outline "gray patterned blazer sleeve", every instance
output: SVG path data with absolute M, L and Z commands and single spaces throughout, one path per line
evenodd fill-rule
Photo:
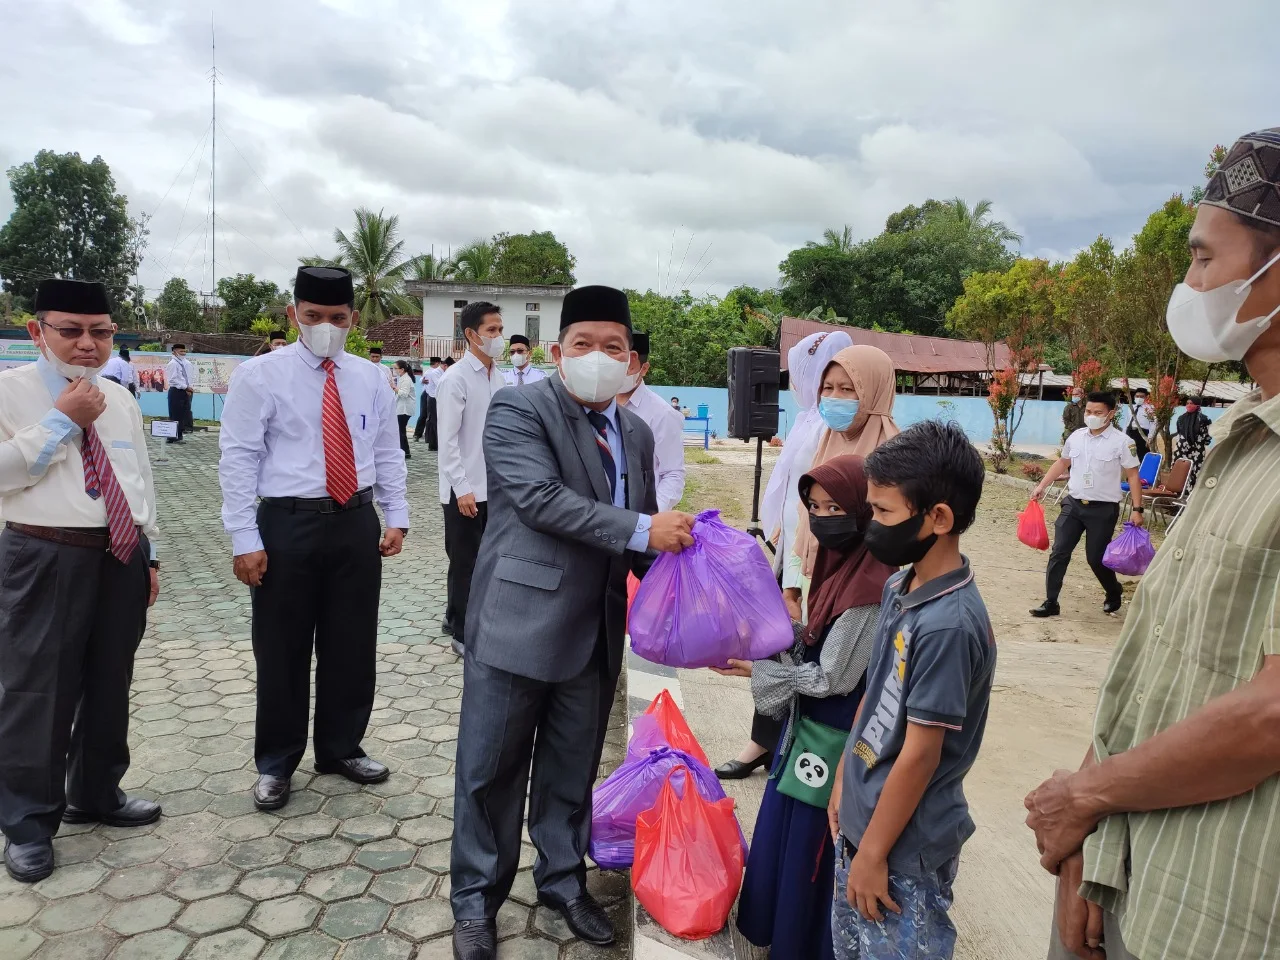
M 801 694 L 816 698 L 844 695 L 855 689 L 866 671 L 874 644 L 880 609 L 878 604 L 847 609 L 830 628 L 817 662 L 803 663 L 803 641 L 798 639 L 796 645 L 779 657 L 779 661 L 758 661 L 754 664 L 751 685 L 756 707 L 761 713 L 777 718 L 787 716 L 792 699 Z

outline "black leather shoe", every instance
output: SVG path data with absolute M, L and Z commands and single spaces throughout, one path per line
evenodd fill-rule
M 613 925 L 603 907 L 589 894 L 584 894 L 564 904 L 554 902 L 539 895 L 539 902 L 559 912 L 565 920 L 571 931 L 577 938 L 596 946 L 608 946 L 614 942 L 615 934 Z
M 43 839 L 19 845 L 6 840 L 4 851 L 4 858 L 7 871 L 14 880 L 25 883 L 35 883 L 49 876 L 54 871 L 54 853 L 51 839 Z
M 769 769 L 772 758 L 768 753 L 762 755 L 755 760 L 748 763 L 744 763 L 736 759 L 726 762 L 715 769 L 716 776 L 722 780 L 735 780 L 746 779 L 756 770 L 762 768 Z
M 99 823 L 115 827 L 134 827 L 154 823 L 160 818 L 162 811 L 159 804 L 140 798 L 128 798 L 122 806 L 108 813 L 96 813 L 70 805 L 63 811 L 62 822 L 69 824 Z
M 497 952 L 496 920 L 490 919 L 482 920 L 459 921 L 455 923 L 452 936 L 453 954 L 455 960 L 496 960 Z
M 1038 607 L 1031 610 L 1030 613 L 1033 617 L 1040 618 L 1046 618 L 1060 616 L 1060 605 L 1055 601 L 1046 601 Z
M 291 778 L 262 774 L 258 779 L 253 789 L 253 798 L 255 807 L 260 810 L 266 811 L 279 809 L 285 806 L 290 798 L 291 792 Z
M 315 769 L 322 774 L 337 774 L 353 782 L 361 784 L 371 784 L 385 781 L 391 775 L 388 767 L 368 757 L 355 757 L 342 760 L 315 764 Z
M 449 636 L 453 636 L 453 628 L 451 624 L 448 620 L 441 620 L 441 629 L 443 634 Z
M 1105 602 L 1102 609 L 1105 614 L 1113 614 L 1119 612 L 1122 606 L 1122 596 L 1114 599 L 1108 598 Z

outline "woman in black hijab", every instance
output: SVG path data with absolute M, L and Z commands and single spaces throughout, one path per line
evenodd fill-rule
M 1193 488 L 1200 470 L 1204 462 L 1210 442 L 1209 428 L 1212 421 L 1201 411 L 1203 400 L 1199 397 L 1192 397 L 1187 400 L 1185 412 L 1178 419 L 1173 450 L 1174 459 L 1189 459 L 1192 464 L 1186 488 L 1187 494 Z

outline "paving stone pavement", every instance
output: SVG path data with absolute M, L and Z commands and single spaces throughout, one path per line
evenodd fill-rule
M 134 829 L 65 825 L 55 840 L 56 872 L 38 885 L 19 885 L 0 871 L 0 959 L 18 960 L 447 960 L 451 955 L 448 866 L 462 666 L 439 635 L 446 575 L 434 455 L 415 443 L 410 468 L 411 533 L 402 556 L 384 563 L 378 655 L 378 692 L 365 750 L 392 766 L 392 777 L 382 784 L 362 788 L 338 777 L 312 775 L 310 751 L 294 778 L 290 805 L 275 813 L 257 812 L 250 797 L 255 706 L 248 591 L 231 575 L 229 543 L 220 526 L 216 433 L 209 431 L 167 449 L 151 441 L 161 516 L 162 590 L 137 657 L 132 694 L 132 766 L 123 786 L 132 794 L 161 801 L 165 816 L 155 825 Z M 534 852 L 527 840 L 511 900 L 499 914 L 500 960 L 612 960 L 630 955 L 631 893 L 625 874 L 590 871 L 589 887 L 608 907 L 619 932 L 619 946 L 605 950 L 574 940 L 559 916 L 537 906 L 531 872 Z M 620 697 L 605 756 L 605 772 L 621 760 L 625 737 L 623 701 Z

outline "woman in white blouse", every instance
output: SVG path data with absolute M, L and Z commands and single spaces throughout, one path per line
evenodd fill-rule
M 414 377 L 409 362 L 400 359 L 396 364 L 397 375 L 396 388 L 396 409 L 399 428 L 399 437 L 400 445 L 406 459 L 410 459 L 411 455 L 406 432 L 406 427 L 418 404 Z

